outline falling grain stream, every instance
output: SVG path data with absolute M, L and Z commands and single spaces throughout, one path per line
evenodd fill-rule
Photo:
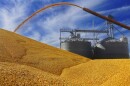
M 37 15 L 39 13 L 49 8 L 62 5 L 67 5 L 76 7 L 80 8 L 85 11 L 89 13 L 99 17 L 110 22 L 111 22 L 124 28 L 130 30 L 130 27 L 123 24 L 114 20 L 102 15 L 91 10 L 87 8 L 84 8 L 80 6 L 70 3 L 66 2 L 59 2 L 61 3 L 57 3 L 46 6 L 40 9 L 35 12 L 21 23 L 18 25 L 14 31 L 15 32 L 28 21 L 33 17 Z
M 79 6 L 71 3 L 63 2 L 59 2 L 61 3 L 52 4 L 47 6 L 40 9 L 35 12 L 21 23 L 21 25 L 20 23 L 14 31 L 15 32 L 23 25 L 33 17 L 37 15 L 39 13 L 49 8 L 62 5 L 68 5 L 77 7 L 82 9 L 83 8 Z

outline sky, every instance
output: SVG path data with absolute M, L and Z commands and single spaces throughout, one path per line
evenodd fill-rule
M 87 13 L 80 9 L 75 7 L 69 6 L 60 6 L 52 8 L 51 8 L 44 11 L 34 17 L 30 20 L 16 32 L 21 35 L 22 35 L 41 42 L 57 47 L 59 47 L 60 42 L 59 41 L 59 35 L 60 37 L 59 31 L 61 28 L 80 29 L 93 29 L 92 21 L 93 23 L 94 21 L 94 29 L 101 29 L 101 27 L 105 22 L 105 20 L 99 18 L 91 14 Z M 51 4 L 59 2 L 70 2 L 78 5 L 84 7 L 88 8 L 105 16 L 112 15 L 113 15 L 115 20 L 120 22 L 126 25 L 130 26 L 130 0 L 0 0 L 0 28 L 7 30 L 12 31 L 24 20 L 33 13 L 39 9 Z M 125 34 L 125 35 L 129 40 L 129 50 L 130 48 L 130 31 L 116 25 L 115 26 L 116 28 Z M 121 37 L 121 34 L 115 30 L 115 37 L 117 38 Z M 99 36 L 101 37 L 105 37 L 105 34 L 103 34 Z M 87 35 L 85 35 L 89 37 L 93 34 Z

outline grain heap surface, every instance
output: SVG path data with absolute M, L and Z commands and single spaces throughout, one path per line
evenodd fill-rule
M 62 79 L 61 79 L 57 76 L 43 71 L 35 68 L 24 65 L 21 65 L 12 63 L 4 62 L 0 62 L 0 86 L 74 86 L 74 84 L 69 84 L 71 83 L 66 81 Z
M 83 57 L 66 51 L 55 48 L 46 44 L 43 44 L 39 42 L 37 42 L 28 38 L 24 37 L 14 33 L 0 29 L 0 61 L 13 62 L 30 66 L 41 69 L 42 70 L 55 74 L 60 75 L 63 69 L 66 68 L 83 63 L 89 61 L 89 59 Z
M 123 70 L 120 72 L 116 74 L 105 82 L 100 86 L 130 86 L 130 68 L 126 69 L 128 70 Z
M 94 61 L 90 61 L 86 63 L 85 63 L 69 68 L 64 69 L 64 70 L 61 75 L 61 77 L 67 78 L 71 80 L 70 81 L 77 83 L 79 83 L 85 86 L 101 86 L 99 85 L 106 86 L 129 86 L 130 84 L 130 78 L 129 78 L 130 73 L 129 69 L 130 71 L 130 60 L 92 60 Z M 112 82 L 114 83 L 111 83 Z M 128 83 L 125 83 L 126 82 Z

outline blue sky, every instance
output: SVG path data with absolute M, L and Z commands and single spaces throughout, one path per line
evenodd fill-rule
M 13 31 L 17 26 L 19 24 L 30 15 L 34 12 L 43 7 L 50 4 L 58 2 L 69 2 L 74 3 L 83 7 L 86 7 L 99 13 L 106 16 L 110 14 L 114 16 L 115 20 L 116 20 L 130 26 L 130 0 L 0 0 L 0 28 L 7 29 L 5 30 Z M 105 21 L 88 13 L 87 13 L 82 10 L 81 9 L 69 6 L 61 6 L 57 7 L 51 8 L 45 11 L 44 11 L 33 18 L 17 31 L 17 33 L 28 37 L 53 46 L 59 47 L 59 29 L 62 28 L 69 28 L 73 29 L 77 28 L 84 29 L 92 29 L 92 21 L 96 22 L 95 23 L 95 28 L 99 30 L 99 26 L 103 24 Z M 117 28 L 125 34 L 129 39 L 129 44 L 130 42 L 130 31 L 123 29 L 122 27 L 116 26 L 116 28 Z M 115 30 L 115 35 L 118 39 L 120 36 L 120 34 L 116 31 Z M 100 35 L 103 36 L 105 35 Z

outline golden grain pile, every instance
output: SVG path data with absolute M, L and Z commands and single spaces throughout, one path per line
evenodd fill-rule
M 73 82 L 84 84 L 88 86 L 98 86 L 104 83 L 105 82 L 108 84 L 112 84 L 111 83 L 107 83 L 106 81 L 111 80 L 112 77 L 113 79 L 113 76 L 118 75 L 123 72 L 129 73 L 129 70 L 127 69 L 130 69 L 130 60 L 92 60 L 94 61 L 90 61 L 86 63 L 85 63 L 69 68 L 64 69 L 64 70 L 61 75 L 61 77 L 67 78 L 71 80 Z M 126 76 L 124 76 L 126 79 L 127 74 Z M 117 79 L 120 78 L 119 76 Z M 116 86 L 115 84 L 114 86 Z M 129 81 L 130 83 L 130 80 Z
M 76 65 L 77 65 L 81 63 L 89 61 L 89 59 L 83 57 L 66 51 L 55 48 L 45 44 L 40 43 L 35 41 L 21 36 L 1 29 L 0 32 L 0 61 L 15 62 L 20 64 L 24 64 L 30 66 L 32 66 L 51 73 L 59 75 L 65 67 L 66 68 Z
M 31 67 L 25 65 L 21 65 L 12 63 L 4 62 L 0 62 L 0 86 L 72 86 L 77 84 L 72 84 L 71 82 L 67 82 L 66 80 L 61 79 L 57 76 L 43 71 L 42 70 Z
M 46 44 L 43 44 L 39 42 L 30 39 L 11 32 L 0 29 L 0 86 L 12 86 L 10 85 L 17 86 L 77 86 L 126 86 L 130 86 L 130 60 L 126 59 L 118 60 L 120 59 L 112 60 L 91 60 L 75 54 L 62 50 L 53 47 Z

